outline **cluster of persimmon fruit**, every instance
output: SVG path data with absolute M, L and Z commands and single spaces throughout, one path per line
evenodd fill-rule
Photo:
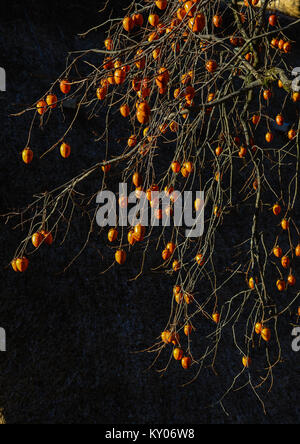
M 58 98 L 56 94 L 51 93 L 46 96 L 46 98 L 38 101 L 36 105 L 36 110 L 39 116 L 43 116 L 48 110 L 53 110 L 57 107 L 58 103 Z M 34 156 L 34 152 L 30 147 L 26 147 L 22 152 L 22 159 L 25 164 L 30 164 L 33 160 Z M 71 83 L 66 79 L 61 80 L 59 85 L 61 93 L 63 93 L 65 96 L 70 93 L 71 89 Z M 66 159 L 70 156 L 71 152 L 71 148 L 69 144 L 63 142 L 60 147 L 60 153 L 62 157 Z
M 152 0 L 153 7 L 146 19 L 145 13 L 148 9 L 126 16 L 119 24 L 119 30 L 113 35 L 108 35 L 103 44 L 108 54 L 96 74 L 99 78 L 92 91 L 94 101 L 105 102 L 111 90 L 120 92 L 123 87 L 128 86 L 127 93 L 117 102 L 120 115 L 127 120 L 134 116 L 139 128 L 131 131 L 126 136 L 126 149 L 134 154 L 138 150 L 140 165 L 158 139 L 169 132 L 175 136 L 180 130 L 180 123 L 176 120 L 178 115 L 186 121 L 189 117 L 188 110 L 194 110 L 197 97 L 197 70 L 188 68 L 180 71 L 175 87 L 170 64 L 163 59 L 165 48 L 176 57 L 181 49 L 179 41 L 187 42 L 190 36 L 196 37 L 201 52 L 205 53 L 209 42 L 201 39 L 201 33 L 208 22 L 208 14 L 199 11 L 199 0 L 178 0 L 178 6 L 172 15 L 161 16 L 171 4 L 171 0 Z M 162 345 L 173 345 L 173 357 L 187 370 L 194 363 L 191 357 L 181 346 L 179 331 L 166 330 L 161 333 Z M 176 108 L 175 116 L 156 125 L 151 124 L 155 110 L 150 104 L 155 91 L 159 98 L 173 98 Z M 289 270 L 285 280 L 282 275 L 276 282 L 277 289 L 281 292 L 297 283 L 292 266 L 294 260 L 289 257 L 290 252 L 284 255 L 280 246 L 276 244 L 272 253 L 280 259 L 283 270 Z M 175 177 L 189 178 L 195 172 L 195 165 L 189 156 L 174 156 L 169 168 Z M 175 257 L 178 247 L 171 239 L 165 246 L 161 254 L 164 262 L 171 261 L 173 273 L 178 273 L 182 268 L 182 263 Z M 55 94 L 51 93 L 36 104 L 36 112 L 41 116 L 57 107 L 59 100 Z M 178 306 L 185 304 L 189 306 L 195 302 L 194 295 L 184 290 L 179 284 L 173 288 L 173 297 Z M 163 210 L 158 207 L 152 193 L 160 191 L 159 185 L 150 182 L 145 188 L 146 195 L 151 207 L 155 207 L 155 218 L 159 220 L 163 219 Z M 146 227 L 138 224 L 128 230 L 127 240 L 130 247 L 145 240 Z M 216 57 L 217 52 L 213 52 L 205 61 L 203 68 L 205 75 L 211 78 L 218 71 L 220 62 L 210 57 Z M 132 171 L 132 183 L 135 188 L 136 197 L 139 198 L 144 190 L 144 179 L 137 166 Z M 51 245 L 53 241 L 51 233 L 42 230 L 32 236 L 32 243 L 36 249 L 43 243 Z M 272 334 L 271 330 L 263 320 L 255 325 L 254 331 L 264 342 L 270 342 Z M 281 38 L 272 38 L 269 46 L 286 54 L 292 51 L 292 43 Z M 242 139 L 238 133 L 233 139 L 237 157 L 244 159 L 249 153 L 249 148 L 242 143 Z M 172 204 L 176 201 L 176 192 L 173 185 L 165 186 L 164 192 L 170 197 L 171 205 L 164 210 L 170 218 L 173 214 Z M 208 89 L 205 94 L 206 102 L 205 114 L 210 115 L 217 93 Z M 125 32 L 127 45 L 133 44 L 134 52 L 129 60 L 122 55 L 127 52 L 121 49 L 120 39 Z M 26 257 L 14 259 L 12 266 L 15 271 L 25 271 L 30 263 Z M 223 15 L 218 12 L 209 19 L 212 29 L 219 30 L 223 25 Z M 127 254 L 125 248 L 118 247 L 115 253 L 115 262 L 120 265 L 126 264 Z M 222 158 L 224 154 L 225 137 L 220 139 L 214 147 L 215 157 Z M 61 93 L 66 97 L 71 91 L 72 82 L 64 78 L 59 84 Z M 232 35 L 228 40 L 233 47 L 242 47 L 246 42 L 241 36 Z M 267 104 L 272 99 L 274 92 L 269 86 L 265 85 L 262 93 L 263 99 Z M 261 121 L 261 113 L 250 114 L 249 125 L 256 129 Z M 33 152 L 28 146 L 22 153 L 23 161 L 28 164 L 33 161 Z M 118 228 L 111 228 L 108 233 L 108 243 L 118 242 Z M 62 158 L 69 158 L 72 148 L 64 141 L 60 148 Z M 221 313 L 216 308 L 210 316 L 210 320 L 218 326 L 221 322 Z M 189 338 L 195 329 L 190 322 L 185 322 L 183 327 L 184 335 Z M 206 255 L 199 252 L 194 259 L 199 268 L 206 264 Z M 259 283 L 258 278 L 254 276 L 248 280 L 249 290 L 254 290 Z M 274 27 L 278 24 L 277 14 L 271 14 L 268 18 L 269 26 Z M 244 355 L 241 362 L 245 368 L 251 367 L 252 357 Z M 285 216 L 281 221 L 282 231 L 289 232 L 289 219 Z M 278 126 L 283 126 L 285 122 L 283 115 L 279 114 L 273 117 Z M 287 133 L 287 138 L 291 141 L 297 137 L 297 131 L 292 127 Z M 105 175 L 110 173 L 112 166 L 107 160 L 101 168 Z M 123 196 L 119 196 L 119 208 L 126 208 L 129 200 Z M 243 0 L 246 7 L 258 7 L 258 0 Z M 270 143 L 274 140 L 275 134 L 269 129 L 265 136 L 265 140 Z M 273 207 L 273 214 L 278 216 L 283 212 L 281 207 L 277 202 Z M 300 93 L 294 91 L 291 96 L 293 103 L 300 102 Z M 222 209 L 216 204 L 213 209 L 214 217 L 220 217 Z M 216 182 L 220 182 L 224 176 L 220 170 L 213 174 Z M 258 151 L 252 136 L 250 139 L 250 146 L 253 155 Z M 253 63 L 253 54 L 248 51 L 245 55 L 246 62 Z M 142 35 L 144 45 L 134 44 L 137 35 Z M 300 243 L 295 247 L 295 257 L 300 257 Z M 199 199 L 193 203 L 197 212 L 202 204 Z M 246 14 L 240 12 L 241 23 L 246 22 Z M 147 49 L 153 42 L 152 53 L 148 54 Z M 253 183 L 253 188 L 257 191 L 258 183 L 256 179 Z M 180 28 L 180 39 L 173 38 Z M 284 88 L 282 81 L 278 80 L 278 88 Z M 151 69 L 147 70 L 150 56 Z
M 175 134 L 178 130 L 178 124 L 175 120 L 158 126 L 158 133 L 150 135 L 150 127 L 146 125 L 150 122 L 151 108 L 147 100 L 151 96 L 152 79 L 138 75 L 131 82 L 132 90 L 137 93 L 136 110 L 136 118 L 139 123 L 146 126 L 142 133 L 142 141 L 146 139 L 139 151 L 142 156 L 148 153 L 146 146 L 161 134 L 165 134 L 169 130 Z M 180 23 L 185 20 L 191 32 L 200 34 L 206 23 L 205 14 L 196 12 L 198 1 L 179 1 L 180 6 L 169 24 L 161 24 L 159 14 L 151 13 L 148 17 L 148 23 L 153 29 L 148 36 L 148 42 L 156 41 L 163 35 L 171 34 Z M 101 85 L 97 90 L 97 96 L 99 100 L 105 100 L 110 85 L 121 85 L 125 83 L 128 75 L 132 68 L 130 64 L 123 64 L 121 60 L 106 57 L 103 67 L 110 73 L 101 80 Z M 181 75 L 181 85 L 175 89 L 173 95 L 175 100 L 181 100 L 180 109 L 188 108 L 193 106 L 196 93 L 193 84 L 195 73 L 191 70 Z M 192 363 L 191 356 L 186 356 L 180 345 L 180 339 L 178 333 L 167 330 L 161 334 L 162 343 L 174 345 L 173 353 L 174 359 L 181 362 L 183 368 L 188 369 Z M 155 76 L 155 82 L 160 95 L 165 95 L 168 91 L 170 80 L 169 70 L 164 66 L 160 66 Z M 141 14 L 135 14 L 124 18 L 123 23 L 124 30 L 129 33 L 143 25 L 145 17 Z M 194 171 L 193 163 L 189 161 L 181 163 L 175 159 L 171 165 L 171 169 L 174 174 L 181 173 L 185 179 Z M 179 305 L 184 302 L 189 305 L 195 300 L 191 294 L 183 292 L 180 286 L 175 286 L 173 291 L 175 300 Z M 128 234 L 128 241 L 131 245 L 144 239 L 145 229 L 140 225 L 131 229 Z M 271 46 L 285 53 L 291 52 L 292 47 L 291 43 L 282 39 L 272 38 Z M 269 342 L 271 338 L 271 330 L 262 323 L 256 323 L 255 331 L 264 341 Z M 132 65 L 141 72 L 145 68 L 146 58 L 143 54 L 143 50 L 139 49 Z M 172 257 L 176 249 L 176 245 L 171 241 L 162 252 L 162 257 L 165 262 Z M 218 63 L 214 60 L 208 60 L 205 66 L 206 70 L 213 75 L 218 68 Z M 138 194 L 142 189 L 142 178 L 137 171 L 132 178 Z M 120 107 L 120 113 L 124 118 L 128 118 L 132 111 L 128 103 L 123 103 Z M 123 249 L 116 252 L 116 262 L 122 265 L 126 259 L 126 253 Z M 135 133 L 128 138 L 128 146 L 133 149 L 140 141 Z M 232 36 L 229 42 L 234 46 L 240 46 L 244 45 L 244 38 Z M 216 28 L 222 27 L 223 20 L 221 15 L 216 14 L 211 21 Z M 155 61 L 160 61 L 161 53 L 161 48 L 156 46 L 151 55 Z M 271 89 L 264 89 L 263 94 L 263 99 L 268 102 L 272 97 L 273 93 Z M 155 1 L 156 6 L 161 10 L 167 9 L 168 0 Z M 114 50 L 114 41 L 108 37 L 105 41 L 105 46 L 108 51 Z M 117 240 L 117 229 L 111 229 L 108 236 L 110 242 Z M 277 26 L 277 14 L 271 14 L 268 20 L 270 26 Z M 242 361 L 244 367 L 249 367 L 253 360 L 248 356 L 243 356 Z M 254 114 L 251 121 L 256 128 L 259 124 L 261 119 L 259 114 Z M 287 285 L 294 286 L 296 281 L 291 270 L 287 280 Z M 243 159 L 247 154 L 247 148 L 242 145 L 239 149 L 238 156 Z M 203 255 L 199 253 L 195 259 L 198 265 L 202 267 L 205 263 Z M 222 316 L 215 311 L 210 318 L 218 325 Z M 185 336 L 189 336 L 194 328 L 189 324 L 185 324 L 184 329 Z M 284 117 L 280 114 L 275 117 L 276 124 L 283 127 Z M 297 134 L 296 130 L 290 129 L 287 134 L 288 140 L 293 140 Z M 289 257 L 282 256 L 282 266 L 287 269 L 290 264 Z M 269 130 L 265 137 L 268 144 L 274 140 L 274 134 Z M 178 260 L 174 260 L 172 267 L 175 272 L 180 271 L 181 265 Z M 280 291 L 286 288 L 285 282 L 280 278 L 276 285 Z M 258 282 L 257 278 L 250 278 L 249 283 L 250 289 L 254 289 Z M 215 150 L 216 157 L 222 156 L 223 149 L 220 143 Z M 300 93 L 292 92 L 292 101 L 297 103 L 300 99 Z M 282 229 L 287 231 L 289 227 L 288 220 L 284 218 L 281 223 Z M 146 191 L 151 204 L 151 190 L 158 190 L 158 186 L 154 185 Z M 245 0 L 245 6 L 257 6 L 258 0 L 249 2 Z M 215 93 L 209 93 L 207 99 L 208 104 L 215 99 Z M 273 208 L 273 212 L 277 215 L 282 211 L 277 203 Z M 247 53 L 245 59 L 252 64 L 253 58 L 252 53 Z M 254 155 L 256 149 L 253 137 L 249 141 Z M 172 42 L 171 49 L 176 53 L 179 49 L 177 43 Z M 220 216 L 220 208 L 215 205 L 214 212 L 215 216 Z M 166 187 L 165 192 L 170 194 L 174 191 L 173 187 Z M 235 144 L 239 145 L 241 140 L 238 136 L 234 138 Z M 299 256 L 300 245 L 295 248 L 295 255 Z M 217 171 L 215 178 L 218 182 L 222 176 Z M 206 43 L 200 41 L 201 48 L 205 51 Z M 186 27 L 182 37 L 187 38 L 188 33 Z M 283 88 L 282 80 L 278 80 L 278 87 Z M 107 173 L 111 168 L 107 166 L 102 169 Z M 195 206 L 196 211 L 200 204 L 197 200 Z M 254 180 L 253 186 L 256 190 L 258 185 Z M 207 108 L 206 112 L 210 113 L 213 108 Z M 188 114 L 183 114 L 182 118 L 187 118 Z M 158 217 L 163 216 L 159 209 Z M 241 14 L 242 22 L 246 18 Z M 170 207 L 168 214 L 173 213 Z

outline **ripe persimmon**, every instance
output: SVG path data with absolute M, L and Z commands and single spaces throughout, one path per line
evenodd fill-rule
M 32 243 L 35 248 L 38 248 L 42 243 L 44 239 L 43 235 L 39 232 L 37 232 L 33 234 L 32 239 Z
M 104 42 L 104 44 L 106 48 L 108 51 L 112 51 L 113 49 L 113 42 L 111 38 L 107 38 Z
M 277 24 L 277 15 L 275 14 L 273 14 L 269 16 L 269 24 L 272 26 L 276 26 Z
M 206 64 L 206 68 L 209 73 L 214 73 L 216 71 L 217 67 L 218 66 L 216 61 L 214 60 L 209 60 Z
M 263 94 L 263 98 L 267 101 L 268 100 L 272 97 L 272 91 L 269 89 L 265 90 L 264 90 Z
M 285 290 L 286 286 L 285 281 L 282 279 L 278 279 L 276 283 L 276 284 L 278 291 L 282 292 L 283 291 Z
M 63 94 L 68 94 L 71 90 L 71 84 L 67 79 L 63 79 L 60 83 L 60 89 Z
M 134 236 L 134 231 L 132 228 L 128 233 L 128 241 L 131 246 L 133 246 L 136 242 L 136 240 Z
M 252 359 L 250 357 L 244 356 L 242 359 L 243 366 L 246 368 L 249 368 L 250 367 L 252 363 Z
M 159 21 L 159 16 L 156 14 L 150 14 L 148 18 L 148 21 L 151 26 L 156 27 L 158 25 Z
M 256 284 L 258 284 L 258 278 L 255 278 L 255 280 L 252 276 L 249 280 L 249 287 L 250 289 L 254 289 Z
M 296 283 L 296 279 L 294 275 L 290 274 L 289 275 L 287 279 L 287 282 L 289 286 L 294 286 Z
M 213 321 L 217 324 L 219 324 L 220 320 L 220 314 L 216 312 L 212 315 Z
M 268 143 L 272 142 L 274 138 L 274 134 L 271 132 L 267 132 L 265 138 Z
M 283 254 L 283 252 L 281 248 L 278 245 L 274 247 L 273 251 L 274 255 L 278 258 L 281 258 Z
M 134 26 L 139 27 L 141 27 L 143 25 L 144 21 L 143 15 L 141 13 L 137 13 L 132 16 L 132 21 L 133 19 Z
M 47 103 L 43 100 L 42 100 L 37 103 L 37 110 L 38 114 L 43 115 L 47 110 Z
M 180 270 L 181 266 L 180 262 L 178 260 L 174 260 L 173 264 L 172 265 L 173 270 L 176 272 L 178 272 Z
M 183 357 L 184 353 L 182 349 L 177 347 L 173 351 L 173 356 L 176 361 L 181 361 Z
M 276 214 L 276 216 L 280 214 L 282 210 L 280 205 L 279 204 L 275 204 L 273 207 L 273 212 L 275 216 Z
M 195 13 L 196 9 L 195 1 L 194 3 L 192 0 L 187 0 L 189 1 L 185 1 L 184 6 L 185 11 L 188 16 L 193 17 Z
M 98 88 L 97 89 L 96 93 L 98 100 L 104 100 L 106 96 L 107 92 L 107 87 L 100 87 Z
M 280 114 L 279 113 L 276 117 L 276 122 L 278 126 L 282 126 L 284 123 L 284 119 L 282 115 Z
M 187 336 L 191 335 L 192 331 L 192 325 L 190 324 L 186 324 L 184 327 L 184 334 Z
M 118 236 L 118 232 L 115 228 L 111 228 L 108 233 L 108 239 L 110 243 L 115 242 Z
M 131 135 L 128 140 L 128 146 L 132 148 L 136 146 L 137 144 L 137 136 L 135 135 Z
M 51 232 L 45 230 L 41 230 L 41 233 L 44 238 L 44 242 L 49 246 L 51 246 L 53 242 L 53 236 Z
M 171 168 L 174 173 L 177 174 L 180 172 L 181 168 L 181 164 L 177 161 L 173 161 L 171 165 Z
M 128 16 L 123 19 L 123 29 L 124 27 L 125 31 L 130 32 L 133 30 L 134 26 L 134 22 L 132 18 Z
M 260 323 L 256 323 L 255 328 L 255 333 L 259 335 L 261 334 L 263 327 L 264 326 Z
M 182 365 L 183 368 L 185 369 L 189 369 L 191 365 L 192 362 L 190 357 L 183 357 L 181 361 Z
M 221 15 L 215 15 L 213 18 L 213 22 L 214 26 L 218 28 L 222 27 L 223 21 L 223 19 Z
M 161 334 L 161 338 L 164 343 L 167 344 L 169 343 L 169 339 L 171 335 L 170 331 L 166 330 L 167 331 L 163 331 Z
M 30 164 L 32 162 L 33 158 L 34 155 L 32 150 L 28 147 L 23 150 L 22 155 L 23 162 L 26 164 Z
M 146 228 L 140 224 L 137 224 L 134 228 L 134 237 L 137 242 L 141 242 L 144 238 L 146 230 Z
M 143 179 L 140 173 L 136 172 L 135 172 L 133 176 L 132 181 L 135 186 L 136 187 L 140 187 L 142 185 L 143 181 Z
M 290 129 L 292 130 L 289 130 L 288 135 L 289 140 L 293 140 L 295 138 L 297 134 L 295 130 L 294 129 Z
M 16 272 L 19 272 L 17 265 L 17 259 L 13 259 L 11 262 L 12 269 Z
M 121 249 L 119 250 L 117 250 L 115 254 L 115 258 L 116 262 L 120 265 L 122 265 L 124 264 L 126 260 L 126 255 L 127 257 L 125 250 Z
M 283 220 L 282 218 L 281 225 L 282 229 L 284 230 L 288 230 L 289 228 L 289 222 L 288 220 L 284 218 Z
M 162 256 L 163 260 L 166 261 L 171 257 L 171 254 L 169 250 L 165 249 L 164 251 L 163 249 Z
M 269 342 L 271 338 L 271 330 L 268 328 L 263 328 L 261 332 L 261 336 L 264 341 Z
M 101 167 L 102 171 L 106 174 L 110 172 L 111 168 L 111 164 L 108 164 L 104 165 Z
M 60 149 L 61 156 L 64 158 L 68 158 L 69 157 L 71 153 L 71 148 L 69 144 L 68 146 L 68 144 L 64 142 L 61 146 Z
M 54 94 L 48 94 L 46 98 L 46 102 L 49 107 L 49 108 L 53 109 L 56 108 L 57 104 L 57 96 Z
M 196 16 L 191 18 L 189 21 L 189 27 L 194 33 L 198 33 L 202 31 L 204 29 L 206 21 L 205 18 L 206 17 L 202 14 L 197 14 Z
M 27 257 L 23 256 L 24 257 L 18 258 L 16 260 L 16 266 L 18 271 L 22 273 L 26 271 L 29 265 L 29 259 L 28 261 Z
M 288 268 L 290 264 L 290 260 L 288 256 L 283 256 L 281 259 L 281 263 L 283 268 Z
M 171 254 L 175 254 L 174 253 L 176 249 L 176 247 L 175 243 L 171 242 L 169 242 L 166 247 L 167 250 L 170 251 Z

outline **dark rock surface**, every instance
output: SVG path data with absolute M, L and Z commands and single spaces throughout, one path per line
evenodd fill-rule
M 0 304 L 0 326 L 5 328 L 7 333 L 7 354 L 0 353 L 0 407 L 4 409 L 5 418 L 8 423 L 157 423 L 299 423 L 299 355 L 291 351 L 290 324 L 285 327 L 283 349 L 284 361 L 274 371 L 274 388 L 265 397 L 268 415 L 264 415 L 260 404 L 251 391 L 247 389 L 233 393 L 223 402 L 229 417 L 219 408 L 207 407 L 231 382 L 241 359 L 232 346 L 229 331 L 225 336 L 222 350 L 216 365 L 218 377 L 207 368 L 197 381 L 186 387 L 180 387 L 192 377 L 173 364 L 163 378 L 154 369 L 146 370 L 151 364 L 153 356 L 146 353 L 134 353 L 151 345 L 164 327 L 169 311 L 171 279 L 163 280 L 161 274 L 148 271 L 141 280 L 128 281 L 137 274 L 139 258 L 131 258 L 123 269 L 112 268 L 108 274 L 101 275 L 102 264 L 100 254 L 105 248 L 97 236 L 93 236 L 90 245 L 72 267 L 64 274 L 62 270 L 80 248 L 84 240 L 85 221 L 77 218 L 68 241 L 62 246 L 57 243 L 51 248 L 32 258 L 30 269 L 25 276 L 15 275 L 8 266 L 18 244 L 25 234 L 1 221 L 0 277 L 1 281 Z M 96 46 L 104 40 L 101 32 L 92 34 L 84 41 L 75 35 L 102 21 L 104 16 L 96 17 L 102 1 L 48 2 L 48 7 L 44 2 L 26 1 L 1 2 L 0 37 L 0 64 L 7 70 L 8 90 L 0 95 L 1 146 L 2 150 L 0 172 L 1 198 L 1 214 L 30 202 L 34 193 L 53 188 L 103 157 L 103 146 L 89 148 L 95 137 L 85 120 L 79 121 L 69 139 L 76 152 L 67 164 L 58 159 L 57 150 L 41 161 L 37 159 L 29 169 L 20 161 L 20 153 L 26 143 L 29 117 L 14 118 L 9 115 L 32 103 L 44 93 L 65 67 L 65 55 L 70 51 Z M 34 131 L 32 144 L 40 155 L 63 132 L 65 125 L 59 117 L 43 130 Z M 246 215 L 239 215 L 239 226 L 225 219 L 223 232 L 220 237 L 224 252 L 218 264 L 223 267 L 230 255 L 230 246 L 234 238 L 238 239 L 239 229 L 244 221 L 247 225 Z M 92 191 L 100 185 L 101 174 L 92 178 Z M 165 355 L 158 368 L 162 368 L 169 357 Z

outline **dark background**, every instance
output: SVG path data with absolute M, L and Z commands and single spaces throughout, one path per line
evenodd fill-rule
M 137 423 L 288 423 L 299 422 L 299 356 L 291 351 L 290 325 L 284 330 L 283 351 L 284 361 L 274 371 L 274 387 L 270 394 L 264 394 L 268 415 L 264 415 L 260 404 L 251 391 L 247 389 L 233 393 L 223 402 L 229 417 L 218 407 L 208 407 L 230 384 L 240 362 L 229 336 L 225 339 L 217 364 L 218 377 L 209 369 L 205 369 L 197 381 L 183 389 L 182 384 L 190 380 L 194 373 L 185 373 L 174 363 L 163 378 L 156 370 L 164 367 L 168 359 L 167 354 L 154 369 L 148 370 L 154 355 L 135 352 L 150 346 L 164 328 L 169 311 L 172 279 L 163 280 L 161 274 L 146 272 L 144 277 L 137 281 L 128 281 L 138 272 L 138 260 L 130 259 L 124 268 L 112 268 L 106 276 L 99 273 L 103 267 L 99 253 L 104 247 L 95 236 L 84 253 L 66 273 L 61 272 L 82 245 L 86 224 L 85 220 L 77 219 L 72 228 L 72 234 L 64 247 L 57 243 L 32 258 L 30 268 L 25 276 L 14 274 L 8 266 L 19 242 L 23 239 L 26 233 L 1 219 L 0 248 L 0 324 L 7 332 L 7 353 L 0 354 L 0 403 L 7 423 Z M 107 18 L 107 14 L 97 15 L 102 2 L 89 0 L 63 2 L 21 1 L 1 2 L 0 25 L 0 65 L 6 68 L 8 83 L 7 92 L 0 95 L 1 147 L 0 181 L 1 189 L 1 213 L 24 206 L 31 201 L 34 193 L 53 188 L 103 157 L 103 147 L 93 145 L 94 132 L 104 128 L 101 118 L 96 127 L 82 117 L 72 132 L 70 140 L 76 151 L 68 163 L 62 163 L 56 151 L 42 160 L 36 159 L 29 168 L 22 163 L 20 154 L 26 143 L 30 116 L 18 118 L 9 116 L 40 98 L 65 67 L 65 57 L 69 51 L 92 47 L 102 47 L 104 32 L 91 33 L 87 39 L 80 39 L 77 35 Z M 42 153 L 66 127 L 60 118 L 49 123 L 45 130 L 35 130 L 32 143 L 36 153 Z M 221 237 L 223 245 L 223 262 L 229 258 L 231 241 L 238 237 L 240 227 L 225 219 Z M 114 8 L 124 6 L 127 2 L 113 0 Z M 93 176 L 92 187 L 99 186 L 101 179 Z M 122 128 L 116 128 L 115 138 L 122 137 Z

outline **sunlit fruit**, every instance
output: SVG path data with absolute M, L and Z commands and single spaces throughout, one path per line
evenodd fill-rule
M 19 271 L 17 267 L 17 259 L 13 259 L 11 262 L 12 269 L 16 272 L 20 272 Z
M 64 158 L 68 158 L 69 157 L 71 153 L 71 148 L 69 144 L 68 146 L 68 144 L 64 142 L 61 146 L 60 149 L 61 156 Z
M 281 258 L 283 253 L 282 249 L 278 246 L 275 246 L 273 250 L 273 253 L 277 258 Z
M 173 270 L 176 272 L 178 272 L 180 270 L 181 266 L 180 262 L 177 260 L 175 260 L 172 265 Z
M 217 324 L 219 324 L 220 320 L 220 314 L 216 312 L 212 315 L 213 321 Z
M 166 330 L 167 331 L 163 331 L 161 334 L 161 338 L 164 343 L 167 344 L 169 343 L 169 339 L 171 335 L 170 331 Z
M 294 275 L 290 274 L 287 279 L 287 282 L 289 286 L 294 286 L 296 283 L 296 279 Z
M 205 260 L 202 254 L 199 253 L 199 255 L 198 253 L 195 259 L 197 263 L 199 266 L 203 266 L 205 264 Z
M 115 229 L 113 228 L 109 230 L 108 234 L 108 238 L 109 242 L 115 242 L 118 236 L 118 231 Z
M 258 284 L 258 278 L 255 278 L 255 280 L 252 276 L 249 280 L 249 287 L 250 289 L 254 289 L 256 284 Z
M 38 233 L 34 233 L 32 237 L 32 243 L 35 248 L 38 248 L 42 243 L 44 239 L 43 235 L 41 233 L 37 232 Z
M 272 91 L 268 89 L 266 90 L 264 90 L 263 95 L 263 96 L 265 100 L 269 100 L 272 96 Z
M 16 266 L 18 271 L 22 273 L 26 271 L 29 265 L 29 260 L 24 256 L 20 258 L 17 258 L 16 261 Z
M 261 336 L 264 341 L 269 342 L 271 338 L 271 330 L 268 328 L 263 328 L 261 332 Z
M 275 204 L 273 207 L 273 211 L 274 215 L 278 216 L 281 212 L 281 210 L 282 210 L 280 205 L 279 204 Z
M 107 87 L 99 87 L 101 88 L 97 88 L 96 94 L 99 101 L 100 100 L 104 100 L 106 96 L 107 92 Z
M 252 359 L 249 357 L 244 356 L 242 359 L 243 366 L 246 368 L 249 368 L 250 367 L 252 363 Z
M 71 83 L 66 79 L 65 79 L 60 82 L 60 89 L 63 94 L 68 94 L 71 90 Z
M 284 124 L 284 120 L 282 114 L 281 116 L 280 114 L 276 116 L 276 121 L 277 125 L 282 126 Z
M 180 361 L 183 357 L 184 353 L 182 349 L 180 348 L 175 348 L 173 351 L 173 356 L 176 361 Z
M 53 242 L 53 237 L 52 233 L 46 230 L 41 230 L 41 233 L 44 238 L 44 241 L 46 245 L 51 246 Z
M 124 264 L 126 260 L 126 255 L 127 257 L 125 250 L 121 249 L 119 250 L 117 250 L 115 254 L 115 259 L 118 264 L 122 265 Z
M 102 171 L 106 174 L 110 172 L 111 168 L 111 164 L 108 164 L 104 165 L 101 167 Z
M 182 362 L 182 367 L 185 369 L 189 369 L 191 365 L 192 362 L 190 357 L 184 357 L 183 359 L 182 357 L 181 364 Z
M 274 134 L 270 132 L 267 132 L 265 138 L 268 143 L 272 142 L 274 138 Z
M 167 250 L 170 251 L 171 255 L 172 254 L 175 252 L 176 248 L 176 247 L 175 243 L 171 242 L 169 242 L 166 247 Z
M 276 26 L 277 24 L 277 15 L 273 14 L 271 16 L 270 14 L 269 20 L 269 24 L 272 26 Z
M 128 16 L 123 19 L 123 27 L 125 30 L 125 31 L 129 32 L 133 30 L 134 26 L 134 22 L 132 18 Z
M 184 327 L 184 333 L 186 336 L 190 336 L 192 332 L 192 325 L 190 324 L 186 324 Z
M 37 110 L 40 115 L 43 115 L 47 110 L 47 103 L 43 100 L 42 100 L 37 103 Z
M 165 249 L 164 251 L 163 249 L 162 256 L 163 260 L 166 261 L 171 257 L 171 254 L 169 250 Z
M 289 130 L 288 135 L 289 140 L 293 140 L 295 138 L 297 134 L 295 130 L 294 129 L 290 129 L 292 130 Z
M 150 14 L 148 18 L 148 21 L 151 26 L 156 27 L 158 25 L 159 21 L 159 16 L 156 14 Z
M 283 268 L 288 268 L 290 264 L 290 260 L 288 256 L 283 256 L 281 259 L 281 263 Z
M 53 109 L 56 108 L 57 104 L 57 96 L 53 94 L 48 94 L 46 98 L 46 102 L 49 107 L 49 108 Z
M 276 283 L 276 284 L 278 291 L 282 292 L 283 291 L 284 291 L 286 287 L 285 282 L 283 279 L 278 279 Z
M 142 185 L 143 179 L 140 173 L 136 172 L 137 173 L 134 173 L 132 180 L 133 184 L 137 187 L 140 187 Z
M 109 51 L 113 50 L 113 42 L 111 38 L 107 38 L 104 42 L 106 49 Z
M 263 327 L 264 326 L 260 323 L 256 323 L 255 328 L 255 333 L 259 335 L 261 334 Z
M 23 150 L 22 155 L 23 162 L 26 164 L 30 164 L 32 162 L 33 158 L 33 151 L 28 147 Z

